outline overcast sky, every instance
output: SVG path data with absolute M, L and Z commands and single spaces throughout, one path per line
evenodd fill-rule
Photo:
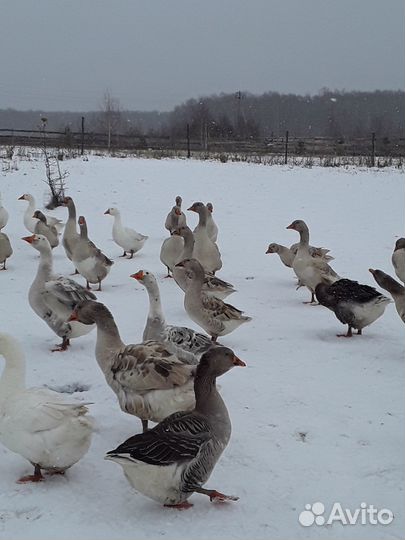
M 223 92 L 249 91 L 256 94 L 271 91 L 315 94 L 322 88 L 367 90 L 404 88 L 404 0 L 0 0 L 0 108 L 56 110 L 98 110 L 105 90 L 118 98 L 123 109 L 144 110 L 169 110 L 189 98 Z

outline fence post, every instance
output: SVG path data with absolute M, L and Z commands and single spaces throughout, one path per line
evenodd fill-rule
M 371 151 L 372 149 L 371 158 L 371 166 L 374 167 L 375 165 L 375 132 L 372 132 L 372 137 L 371 142 L 372 146 Z
M 190 144 L 190 127 L 188 122 L 187 125 L 187 158 L 189 158 L 191 157 Z
M 85 119 L 83 115 L 81 118 L 81 154 L 83 157 L 84 153 L 84 119 Z
M 288 159 L 288 144 L 289 132 L 290 131 L 286 130 L 285 137 L 285 158 L 284 162 L 286 166 L 287 165 Z

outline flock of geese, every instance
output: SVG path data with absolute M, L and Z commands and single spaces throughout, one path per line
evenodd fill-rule
M 62 341 L 52 351 L 67 351 L 71 341 L 96 329 L 95 357 L 107 383 L 115 393 L 121 410 L 141 419 L 142 431 L 108 452 L 105 458 L 120 464 L 128 481 L 138 492 L 164 505 L 182 509 L 192 506 L 188 499 L 194 492 L 206 495 L 213 501 L 238 500 L 233 496 L 203 487 L 230 439 L 231 425 L 227 409 L 216 386 L 216 379 L 235 366 L 246 366 L 232 350 L 219 344 L 217 340 L 252 319 L 224 300 L 236 290 L 232 285 L 214 274 L 222 268 L 221 253 L 217 246 L 218 228 L 213 217 L 212 203 L 195 202 L 187 209 L 198 214 L 199 222 L 193 232 L 188 226 L 179 195 L 166 218 L 165 227 L 170 234 L 161 245 L 160 260 L 184 294 L 184 308 L 189 316 L 205 333 L 200 333 L 190 328 L 168 325 L 164 317 L 158 283 L 153 273 L 141 269 L 130 276 L 145 287 L 149 298 L 149 309 L 141 343 L 124 344 L 112 314 L 107 306 L 97 300 L 90 284 L 95 284 L 99 293 L 114 263 L 89 238 L 85 216 L 76 216 L 76 205 L 70 196 L 62 202 L 69 212 L 66 224 L 38 210 L 32 194 L 25 194 L 18 198 L 28 202 L 24 217 L 24 225 L 31 234 L 22 238 L 39 253 L 38 269 L 27 295 L 32 309 Z M 26 388 L 24 355 L 20 345 L 12 336 L 0 332 L 0 353 L 6 361 L 0 381 L 0 440 L 6 447 L 27 459 L 34 467 L 34 474 L 20 478 L 18 482 L 43 481 L 43 470 L 48 474 L 63 473 L 83 457 L 90 447 L 93 425 L 86 403 L 70 401 L 60 394 L 44 388 Z M 330 250 L 309 246 L 309 229 L 303 220 L 295 220 L 286 228 L 298 231 L 301 241 L 289 248 L 275 243 L 269 244 L 267 253 L 277 253 L 285 266 L 292 268 L 298 279 L 298 287 L 305 286 L 311 293 L 311 303 L 318 302 L 333 311 L 341 322 L 348 325 L 347 337 L 351 337 L 353 328 L 359 333 L 382 315 L 390 300 L 373 288 L 339 276 L 330 265 Z M 104 213 L 114 218 L 112 238 L 124 253 L 120 256 L 131 259 L 143 248 L 148 237 L 122 224 L 120 211 L 110 206 Z M 405 287 L 380 270 L 369 269 L 377 283 L 391 294 L 401 319 L 405 322 Z M 61 243 L 77 274 L 85 278 L 85 287 L 69 277 L 54 274 L 52 251 Z M 405 238 L 397 240 L 392 260 L 395 271 L 401 281 L 405 282 Z M 5 271 L 12 249 L 8 236 L 0 231 L 0 261 Z M 0 200 L 0 230 L 7 226 L 8 214 Z M 158 424 L 149 429 L 149 422 Z

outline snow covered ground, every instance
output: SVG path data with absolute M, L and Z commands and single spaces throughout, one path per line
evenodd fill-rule
M 396 170 L 310 169 L 177 160 L 151 160 L 94 157 L 63 162 L 63 168 L 69 171 L 68 187 L 80 213 L 87 217 L 90 238 L 116 261 L 97 298 L 112 310 L 125 343 L 140 343 L 148 306 L 146 290 L 128 275 L 142 268 L 157 273 L 167 322 L 194 326 L 184 311 L 182 295 L 173 280 L 163 279 L 165 271 L 159 260 L 160 245 L 165 237 L 164 220 L 177 194 L 182 195 L 185 208 L 196 200 L 213 201 L 224 265 L 219 275 L 234 284 L 239 291 L 228 299 L 254 319 L 221 340 L 249 364 L 246 369 L 235 369 L 221 378 L 222 392 L 233 423 L 232 439 L 206 486 L 240 496 L 238 503 L 212 505 L 206 496 L 192 495 L 193 509 L 181 512 L 163 508 L 133 491 L 118 465 L 103 460 L 104 454 L 141 429 L 139 420 L 120 411 L 115 396 L 106 383 L 94 357 L 95 332 L 74 341 L 68 353 L 49 352 L 58 339 L 28 306 L 27 293 L 37 268 L 37 253 L 19 238 L 26 235 L 22 218 L 27 203 L 16 199 L 25 192 L 32 192 L 42 206 L 45 174 L 43 162 L 19 162 L 19 170 L 0 175 L 0 191 L 11 218 L 6 229 L 15 250 L 6 272 L 0 272 L 0 329 L 21 339 L 27 356 L 28 384 L 58 387 L 79 383 L 89 390 L 74 394 L 78 399 L 95 402 L 90 409 L 98 424 L 89 454 L 63 477 L 53 477 L 38 485 L 18 485 L 15 480 L 32 469 L 21 457 L 0 446 L 0 538 L 37 540 L 182 538 L 323 539 L 387 539 L 404 537 L 404 326 L 391 304 L 382 318 L 353 339 L 337 339 L 336 333 L 346 330 L 328 309 L 302 304 L 310 295 L 305 289 L 296 290 L 292 271 L 283 266 L 276 255 L 264 255 L 270 241 L 289 245 L 298 240 L 298 234 L 285 228 L 293 219 L 302 218 L 309 224 L 312 244 L 331 248 L 334 269 L 341 275 L 374 285 L 368 267 L 380 268 L 393 274 L 390 259 L 396 237 L 404 235 L 404 174 Z M 391 525 L 300 525 L 298 518 L 306 503 L 323 502 L 326 516 L 335 501 L 354 511 L 363 502 L 392 510 L 395 517 Z M 122 251 L 111 240 L 112 218 L 102 214 L 111 205 L 120 208 L 124 223 L 150 236 L 143 251 L 131 261 L 118 258 Z M 60 245 L 54 252 L 55 271 L 68 275 L 73 268 Z M 54 214 L 66 220 L 67 210 L 60 207 Z M 196 215 L 188 212 L 189 223 L 194 227 Z

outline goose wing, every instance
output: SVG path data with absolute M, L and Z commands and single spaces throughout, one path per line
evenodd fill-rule
M 141 394 L 154 390 L 170 389 L 175 387 L 184 385 L 193 378 L 195 370 L 195 366 L 186 364 L 178 359 L 164 344 L 157 342 L 147 342 L 139 345 L 129 345 L 122 349 L 115 357 L 111 369 L 114 379 L 123 387 Z
M 96 300 L 96 296 L 90 291 L 86 289 L 74 280 L 61 276 L 57 278 L 49 281 L 45 285 L 43 296 L 45 302 L 49 304 L 54 300 L 73 308 L 78 302 L 85 300 Z
M 240 310 L 231 305 L 224 302 L 218 298 L 202 294 L 202 302 L 204 309 L 208 311 L 211 316 L 218 320 L 224 321 L 234 319 L 238 319 L 243 318 L 243 311 Z
M 133 436 L 106 455 L 122 455 L 150 464 L 163 466 L 194 459 L 201 450 L 202 446 L 211 439 L 210 427 L 207 421 L 201 414 L 194 412 L 178 412 L 168 417 L 152 429 L 144 433 Z

